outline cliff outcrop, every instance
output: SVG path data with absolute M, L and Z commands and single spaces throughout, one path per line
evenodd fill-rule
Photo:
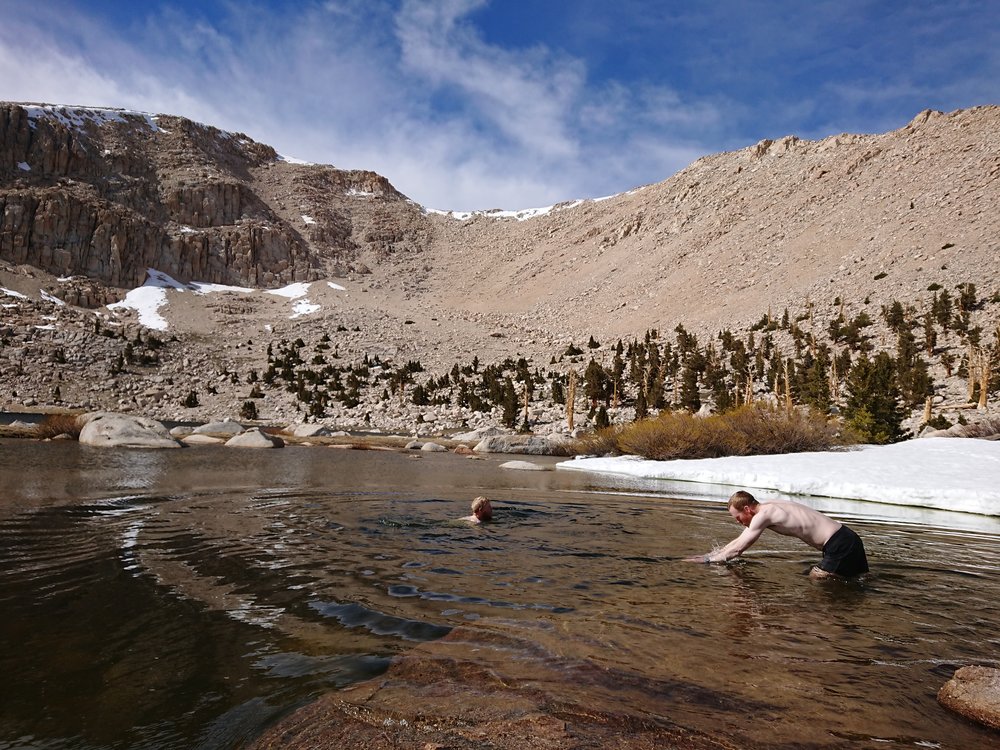
M 238 133 L 230 133 L 181 118 L 124 111 L 0 103 L 0 260 L 36 267 L 57 276 L 82 275 L 109 287 L 130 288 L 142 284 L 150 267 L 182 280 L 265 287 L 349 272 L 365 250 L 384 255 L 398 248 L 417 249 L 426 241 L 426 228 L 413 228 L 421 213 L 382 177 L 370 172 L 337 170 L 332 167 L 291 163 L 280 158 L 273 149 Z M 74 296 L 73 303 L 87 302 L 89 298 Z M 358 212 L 358 204 L 373 204 Z

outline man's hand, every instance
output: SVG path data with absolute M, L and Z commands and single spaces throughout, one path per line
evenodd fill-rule
M 707 554 L 703 555 L 700 555 L 684 558 L 684 560 L 689 562 L 706 563 L 711 563 L 711 556 Z

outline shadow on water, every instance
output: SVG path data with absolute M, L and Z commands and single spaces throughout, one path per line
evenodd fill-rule
M 486 669 L 538 668 L 557 698 L 600 708 L 623 704 L 653 720 L 764 745 L 839 746 L 846 742 L 953 747 L 982 746 L 991 735 L 939 709 L 933 696 L 955 666 L 967 663 L 996 664 L 1000 616 L 998 533 L 902 524 L 857 515 L 849 522 L 864 537 L 873 572 L 858 582 L 814 581 L 805 576 L 819 555 L 788 538 L 768 534 L 741 560 L 729 565 L 697 565 L 682 558 L 729 541 L 739 530 L 720 504 L 656 494 L 646 488 L 604 487 L 574 472 L 513 472 L 447 455 L 414 460 L 403 454 L 301 448 L 259 453 L 215 449 L 155 452 L 93 451 L 76 446 L 6 442 L 0 449 L 0 639 L 15 647 L 0 651 L 0 748 L 228 748 L 241 746 L 271 722 L 318 695 L 382 675 L 408 653 L 429 656 L 468 641 L 462 659 Z M 459 520 L 479 493 L 494 499 L 495 522 L 474 527 Z M 455 701 L 475 701 L 474 690 Z

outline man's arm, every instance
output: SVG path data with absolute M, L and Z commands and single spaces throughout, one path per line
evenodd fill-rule
M 686 558 L 690 561 L 710 563 L 715 562 L 723 562 L 740 555 L 754 543 L 766 528 L 770 525 L 766 517 L 759 513 L 753 519 L 748 527 L 735 539 L 719 550 L 700 556 Z

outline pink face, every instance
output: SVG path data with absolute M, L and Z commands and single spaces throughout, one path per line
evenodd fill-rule
M 741 512 L 732 507 L 729 508 L 730 515 L 738 522 L 745 527 L 748 527 L 753 518 L 754 514 L 751 506 L 746 506 Z

